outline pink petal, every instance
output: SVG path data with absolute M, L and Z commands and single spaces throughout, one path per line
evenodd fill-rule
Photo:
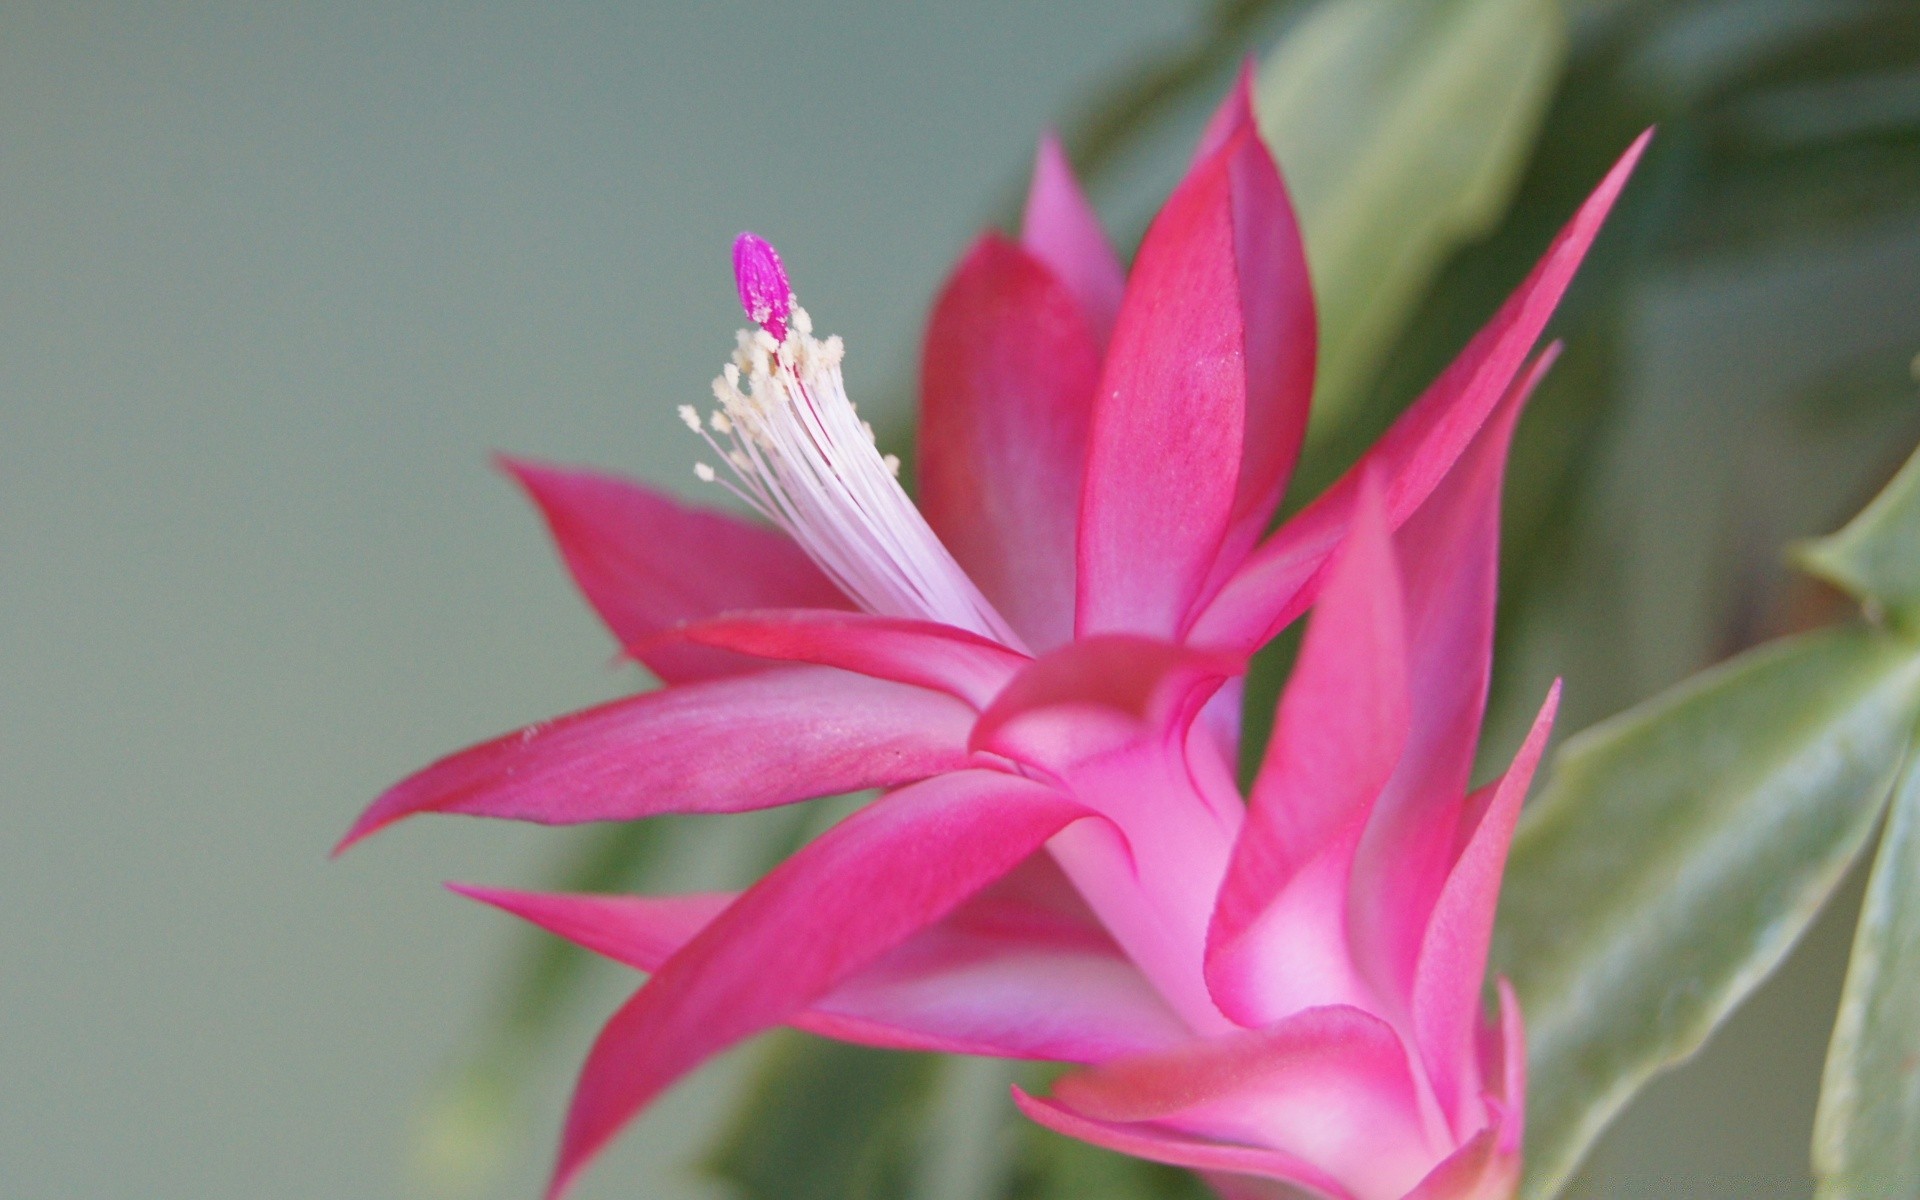
M 1077 626 L 1079 633 L 1132 632 L 1169 638 L 1183 632 L 1224 551 L 1232 551 L 1289 469 L 1305 422 L 1307 398 L 1299 368 L 1303 327 L 1311 355 L 1304 267 L 1296 280 L 1284 199 L 1270 156 L 1254 130 L 1245 127 L 1187 176 L 1152 225 L 1135 262 L 1096 399 L 1081 514 Z
M 1055 1099 L 1083 1115 L 1100 1120 L 1134 1122 L 1191 1116 L 1198 1109 L 1270 1109 L 1276 1095 L 1300 1088 L 1338 1093 L 1372 1115 L 1365 1124 L 1377 1135 L 1396 1125 L 1418 1130 L 1420 1120 L 1416 1090 L 1399 1037 L 1384 1021 L 1353 1007 L 1329 1006 L 1303 1010 L 1264 1029 L 1239 1031 L 1220 1037 L 1192 1040 L 1172 1050 L 1111 1062 L 1065 1076 L 1055 1085 Z
M 451 812 L 556 824 L 637 818 L 672 812 L 733 812 L 915 780 L 964 766 L 972 709 L 947 695 L 825 668 L 793 667 L 671 687 L 571 714 L 455 753 L 394 786 L 364 812 L 334 853 L 394 821 L 422 812 Z
M 1063 826 L 1088 814 L 1058 792 L 996 772 L 965 770 L 900 790 L 857 812 L 806 846 L 745 893 L 663 966 L 604 1027 L 586 1061 L 573 1099 L 549 1196 L 560 1197 L 590 1158 L 627 1122 L 673 1081 L 709 1057 L 742 1039 L 795 1016 L 1024 859 Z
M 602 895 L 528 892 L 448 883 L 449 890 L 511 914 L 600 955 L 639 971 L 652 973 L 709 924 L 737 898 L 737 893 L 713 892 L 663 896 Z
M 1049 132 L 1040 142 L 1022 222 L 1021 243 L 1032 255 L 1047 265 L 1078 301 L 1100 346 L 1107 344 L 1122 300 L 1126 276 L 1095 212 L 1081 188 L 1058 138 Z
M 1208 931 L 1207 982 L 1222 1011 L 1245 1026 L 1262 1026 L 1290 1009 L 1349 998 L 1346 941 L 1349 856 L 1382 789 L 1400 762 L 1408 731 L 1408 689 L 1402 592 L 1378 487 L 1371 477 L 1363 482 L 1355 525 L 1312 618 L 1294 671 L 1281 700 L 1273 738 L 1259 774 Z
M 1388 482 L 1388 506 L 1396 525 L 1418 508 L 1511 386 L 1650 138 L 1650 131 L 1636 140 L 1555 240 L 1531 274 L 1461 354 L 1342 480 L 1258 548 L 1208 605 L 1194 626 L 1193 637 L 1203 643 L 1246 650 L 1262 644 L 1310 605 L 1313 579 L 1350 521 L 1359 477 L 1366 469 L 1380 470 Z
M 929 325 L 922 363 L 919 502 L 928 522 L 978 587 L 1028 644 L 1041 651 L 1064 642 L 1072 634 L 1075 587 L 1075 547 L 1088 427 L 1101 356 L 1094 329 L 1066 283 L 1025 249 L 990 234 L 975 245 L 940 295 Z
M 1407 1195 L 1403 1200 L 1510 1200 L 1516 1190 L 1520 1166 L 1517 1156 L 1501 1151 L 1498 1129 L 1488 1128 L 1479 1132 L 1443 1161 Z
M 1527 393 L 1524 385 L 1510 394 L 1436 489 L 1394 537 L 1407 597 L 1411 725 L 1401 764 L 1380 797 L 1354 863 L 1353 938 L 1359 963 L 1381 995 L 1406 1000 L 1428 915 L 1457 853 L 1457 829 L 1469 784 L 1490 675 L 1497 580 L 1501 485 L 1508 445 Z
M 1414 978 L 1412 1014 L 1422 1054 L 1443 1106 L 1452 1114 L 1462 1113 L 1476 1099 L 1481 1087 L 1476 1038 L 1485 972 L 1502 874 L 1514 826 L 1534 772 L 1547 743 L 1560 693 L 1556 682 L 1507 773 L 1502 777 L 1446 880 L 1425 931 Z
M 1267 530 L 1299 453 L 1310 409 L 1317 347 L 1317 322 L 1310 278 L 1298 222 L 1278 168 L 1259 133 L 1253 110 L 1254 63 L 1249 57 L 1201 144 L 1225 145 L 1244 134 L 1243 150 L 1232 158 L 1235 263 L 1240 287 L 1247 369 L 1246 433 L 1233 521 L 1204 594 L 1210 596 L 1237 570 L 1245 555 Z
M 1324 1171 L 1296 1157 L 1274 1150 L 1202 1139 L 1150 1124 L 1127 1124 L 1095 1120 L 1049 1100 L 1037 1098 L 1015 1086 L 1013 1092 L 1015 1103 L 1027 1117 L 1044 1127 L 1088 1143 L 1139 1158 L 1197 1170 L 1285 1180 L 1311 1189 L 1330 1200 L 1356 1200 L 1352 1193 Z
M 556 467 L 502 456 L 497 462 L 522 485 L 541 511 L 578 586 L 624 648 L 665 681 L 678 682 L 740 672 L 756 666 L 729 655 L 690 646 L 660 646 L 642 654 L 638 649 L 678 622 L 736 608 L 773 607 L 846 608 L 849 602 L 788 537 L 718 511 L 689 507 L 631 481 L 587 471 Z
M 1500 1144 L 1503 1152 L 1518 1155 L 1523 1142 L 1526 1101 L 1527 1067 L 1525 1029 L 1517 995 L 1509 979 L 1501 975 L 1496 981 L 1499 1008 L 1497 1025 L 1482 1030 L 1483 1077 L 1498 1082 L 1498 1091 L 1487 1096 L 1489 1104 L 1498 1102 L 1503 1111 Z
M 885 1048 L 1085 1062 L 1171 1046 L 1185 1033 L 1178 1020 L 1106 935 L 1081 919 L 989 889 L 836 987 L 789 1023 L 812 1033 Z M 655 971 L 735 899 L 731 893 L 657 897 L 543 894 L 453 886 L 455 891 L 502 909 L 639 971 Z
M 1176 734 L 1221 683 L 1245 668 L 1239 660 L 1167 642 L 1126 635 L 1085 637 L 1036 660 L 1011 681 L 982 715 L 969 738 L 971 748 L 989 750 L 1056 771 L 1091 756 L 1157 733 Z
M 1197 142 L 1192 161 L 1197 164 L 1218 151 L 1227 141 L 1241 130 L 1253 124 L 1253 96 L 1257 81 L 1257 59 L 1250 55 L 1243 59 L 1233 85 L 1209 118 Z
M 830 666 L 873 677 L 945 692 L 981 709 L 987 706 L 1012 677 L 1030 661 L 1028 657 L 971 632 L 932 622 L 829 610 L 774 610 L 730 614 L 682 626 L 667 637 L 765 659 Z

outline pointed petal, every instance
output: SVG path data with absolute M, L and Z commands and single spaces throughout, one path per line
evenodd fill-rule
M 1233 520 L 1204 594 L 1210 597 L 1240 565 L 1246 554 L 1267 530 L 1299 454 L 1310 410 L 1317 348 L 1317 319 L 1304 245 L 1296 216 L 1277 165 L 1259 132 L 1253 111 L 1254 62 L 1249 58 L 1214 121 L 1222 146 L 1244 132 L 1243 150 L 1233 156 L 1231 165 L 1235 255 L 1243 319 L 1247 377 L 1246 431 Z
M 560 1196 L 590 1158 L 628 1121 L 673 1081 L 718 1051 L 797 1014 L 1017 864 L 1085 810 L 1055 791 L 997 772 L 966 770 L 898 791 L 857 812 L 802 849 L 745 893 L 659 970 L 604 1027 L 583 1068 L 568 1117 L 550 1196 Z
M 882 1048 L 1087 1062 L 1167 1047 L 1184 1037 L 1183 1025 L 1102 930 L 1080 918 L 990 889 L 837 986 L 789 1023 L 809 1032 Z M 509 912 L 625 965 L 648 972 L 656 970 L 731 904 L 735 895 L 631 896 L 542 894 L 451 885 L 452 890 Z
M 1202 1139 L 1151 1124 L 1127 1124 L 1090 1119 L 1052 1101 L 1032 1096 L 1016 1086 L 1013 1090 L 1014 1102 L 1029 1119 L 1057 1133 L 1135 1157 L 1196 1170 L 1284 1180 L 1312 1189 L 1330 1200 L 1355 1200 L 1353 1194 L 1325 1172 L 1296 1157 L 1274 1150 Z
M 1298 453 L 1311 398 L 1315 329 L 1310 285 L 1297 224 L 1271 155 L 1253 125 L 1245 94 L 1237 96 L 1232 134 L 1185 179 L 1149 231 L 1135 265 L 1096 402 L 1082 519 L 1079 630 L 1128 631 L 1168 636 L 1183 632 L 1193 611 L 1221 585 L 1261 533 L 1277 504 Z
M 1481 1087 L 1477 1040 L 1481 998 L 1500 884 L 1515 822 L 1550 733 L 1561 690 L 1556 682 L 1509 769 L 1501 779 L 1445 883 L 1426 929 L 1414 978 L 1412 1011 L 1418 1042 L 1440 1099 L 1451 1115 L 1464 1111 L 1477 1097 Z
M 734 613 L 680 627 L 667 637 L 770 660 L 830 666 L 872 677 L 945 692 L 977 708 L 985 708 L 1030 658 L 971 632 L 932 622 L 837 611 L 797 609 Z
M 1297 664 L 1280 703 L 1273 737 L 1257 780 L 1209 928 L 1206 967 L 1209 986 L 1222 1011 L 1245 1026 L 1261 1026 L 1293 1008 L 1345 998 L 1350 984 L 1346 951 L 1348 859 L 1377 797 L 1400 761 L 1409 729 L 1405 628 L 1401 588 L 1378 486 L 1370 479 L 1362 485 L 1359 514 L 1307 630 Z
M 537 504 L 578 587 L 624 648 L 666 682 L 679 682 L 753 670 L 755 665 L 725 654 L 688 646 L 662 646 L 643 653 L 639 649 L 675 623 L 737 608 L 782 607 L 847 608 L 848 601 L 787 536 L 719 511 L 690 507 L 633 482 L 613 476 L 503 457 L 497 460 Z
M 653 896 L 543 893 L 448 883 L 448 890 L 511 914 L 556 935 L 628 967 L 651 974 L 736 900 L 738 893 L 714 892 Z
M 422 812 L 460 813 L 554 824 L 639 818 L 670 812 L 733 812 L 914 780 L 964 766 L 972 709 L 947 695 L 826 668 L 793 667 L 672 687 L 571 714 L 455 753 L 394 786 L 365 811 L 334 852 L 395 821 Z
M 1104 346 L 1111 334 L 1125 288 L 1125 274 L 1095 212 L 1081 188 L 1058 138 L 1049 132 L 1040 142 L 1024 211 L 1020 242 L 1032 255 L 1048 266 L 1078 302 L 1094 333 L 1098 345 Z
M 1253 124 L 1253 102 L 1257 76 L 1257 61 L 1250 55 L 1242 61 L 1233 85 L 1208 120 L 1196 144 L 1193 162 L 1197 164 L 1215 152 L 1240 130 Z
M 1075 547 L 1089 423 L 1101 356 L 1093 328 L 1066 284 L 1027 250 L 989 234 L 967 255 L 941 295 L 930 320 L 922 362 L 919 503 L 931 527 L 987 598 L 1031 647 L 1043 651 L 1071 637 L 1075 588 Z
M 1379 469 L 1388 480 L 1389 506 L 1397 524 L 1418 508 L 1513 383 L 1651 136 L 1643 133 L 1559 234 L 1535 269 L 1455 361 L 1396 422 L 1354 470 L 1255 551 L 1213 599 L 1194 626 L 1194 637 L 1205 644 L 1244 649 L 1261 645 L 1311 604 L 1311 583 L 1350 519 L 1358 477 L 1366 469 Z
M 1213 566 L 1232 518 L 1246 426 L 1247 368 L 1234 242 L 1232 156 L 1247 143 L 1244 136 L 1197 167 L 1173 194 L 1150 228 L 1136 259 L 1095 401 L 1079 535 L 1077 633 L 1124 632 L 1171 638 L 1179 633 Z
M 1354 864 L 1353 938 L 1359 964 L 1380 994 L 1404 1002 L 1410 995 L 1415 960 L 1433 903 L 1453 863 L 1490 677 L 1497 584 L 1501 486 L 1508 445 L 1525 397 L 1523 389 L 1510 393 L 1434 492 L 1393 538 L 1406 591 L 1411 715 L 1406 752 L 1376 805 Z

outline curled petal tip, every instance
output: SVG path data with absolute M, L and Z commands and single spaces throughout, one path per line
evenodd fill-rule
M 789 280 L 777 252 L 771 244 L 751 232 L 742 232 L 736 239 L 733 252 L 736 281 L 741 304 L 749 318 L 777 339 L 784 339 L 787 319 L 793 308 L 794 296 Z

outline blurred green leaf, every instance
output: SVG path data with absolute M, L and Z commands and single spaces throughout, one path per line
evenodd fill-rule
M 1376 365 L 1451 252 L 1498 223 L 1527 159 L 1566 56 L 1567 34 L 1559 0 L 1332 0 L 1309 13 L 1264 62 L 1256 101 L 1262 129 L 1281 163 L 1302 222 L 1320 317 L 1320 352 L 1313 416 L 1318 430 L 1344 418 L 1357 392 L 1373 383 Z
M 936 1090 L 940 1060 L 936 1056 L 870 1049 L 784 1031 L 756 1074 L 752 1093 L 737 1111 L 709 1162 L 710 1170 L 735 1188 L 742 1200 L 894 1200 L 910 1194 Z
M 1877 608 L 1907 626 L 1920 617 L 1920 453 L 1916 453 L 1877 497 L 1858 516 L 1837 533 L 1798 546 L 1794 556 L 1804 568 L 1852 593 L 1872 610 Z
M 1920 1176 L 1920 764 L 1909 763 L 1877 855 L 1856 934 L 1845 987 L 1825 1069 L 1815 1128 L 1813 1155 L 1820 1200 L 1864 1200 L 1910 1193 Z
M 1518 987 L 1528 1024 L 1530 1072 L 1526 1196 L 1553 1196 L 1601 1129 L 1651 1076 L 1691 1055 L 1732 1009 L 1778 964 L 1820 908 L 1871 832 L 1908 740 L 1920 687 L 1920 661 L 1911 645 L 1869 628 L 1849 627 L 1776 642 L 1714 669 L 1569 741 L 1556 758 L 1552 779 L 1516 834 L 1496 935 L 1496 961 Z
M 1214 1194 L 1191 1172 L 1120 1155 L 1028 1124 L 1023 1127 L 1013 1185 L 1004 1195 L 1004 1200 L 1212 1200 Z

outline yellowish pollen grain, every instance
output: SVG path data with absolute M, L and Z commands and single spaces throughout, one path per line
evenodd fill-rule
M 702 427 L 700 418 L 693 405 L 680 405 L 677 411 L 682 422 L 694 433 L 700 433 Z
M 883 456 L 882 461 L 889 473 L 897 479 L 901 469 L 901 461 L 896 455 L 888 454 Z
M 717 475 L 713 467 L 704 462 L 695 462 L 694 467 L 694 473 L 699 480 L 704 483 L 716 483 Z

